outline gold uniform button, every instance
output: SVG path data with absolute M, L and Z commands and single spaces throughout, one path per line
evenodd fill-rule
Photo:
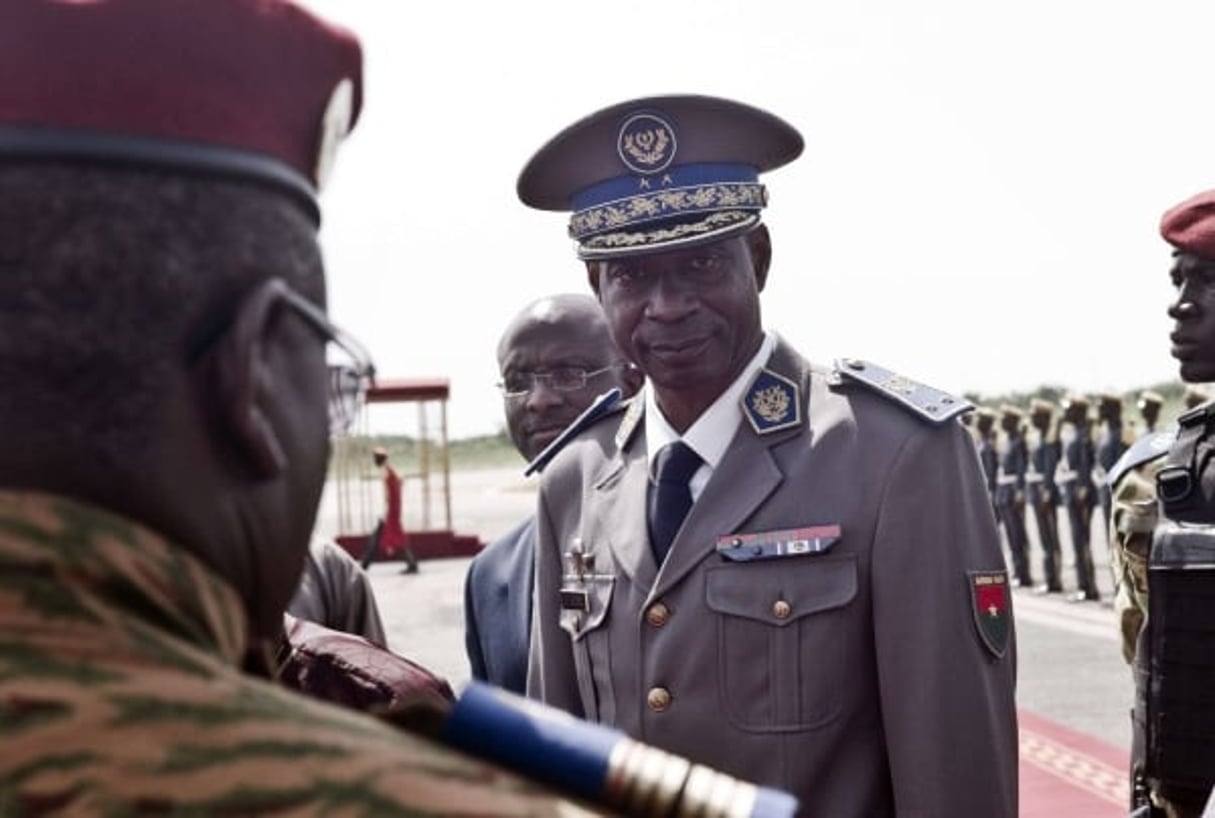
M 657 602 L 650 606 L 646 612 L 646 620 L 649 625 L 656 628 L 660 628 L 666 624 L 670 618 L 671 613 L 669 608 L 663 602 Z
M 792 614 L 792 606 L 786 601 L 782 599 L 776 601 L 773 605 L 772 612 L 775 617 L 782 620 L 786 619 Z
M 670 692 L 666 689 L 662 687 L 654 687 L 647 693 L 647 705 L 652 711 L 661 713 L 667 710 L 671 703 L 672 698 Z

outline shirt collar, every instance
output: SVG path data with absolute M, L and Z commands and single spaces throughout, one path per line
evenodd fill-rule
M 663 446 L 680 439 L 695 451 L 712 471 L 719 464 L 742 418 L 740 402 L 745 389 L 767 362 L 775 348 L 776 338 L 774 334 L 765 332 L 760 348 L 732 383 L 693 423 L 681 437 L 669 424 L 657 406 L 653 389 L 645 389 L 645 428 L 648 466 L 652 475 L 655 458 Z

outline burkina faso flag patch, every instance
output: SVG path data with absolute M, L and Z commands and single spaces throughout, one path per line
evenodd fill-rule
M 1006 571 L 994 572 L 968 572 L 971 595 L 973 617 L 978 635 L 985 648 L 996 658 L 1002 657 L 1007 649 L 1011 628 L 1010 588 Z

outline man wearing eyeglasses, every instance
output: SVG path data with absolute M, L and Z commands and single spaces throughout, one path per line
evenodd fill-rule
M 638 391 L 643 379 L 639 371 L 624 359 L 612 341 L 602 310 L 594 299 L 584 295 L 564 294 L 543 298 L 528 305 L 513 318 L 499 341 L 498 358 L 506 421 L 511 440 L 524 459 L 532 461 L 602 393 L 618 387 L 626 399 Z M 465 584 L 465 645 L 473 677 L 521 694 L 525 688 L 530 631 L 535 525 L 535 518 L 530 516 L 505 536 L 486 547 L 470 564 Z
M 862 360 L 842 359 L 833 366 L 811 364 L 762 324 L 760 294 L 770 280 L 773 242 L 760 217 L 769 197 L 758 176 L 796 159 L 804 142 L 794 127 L 762 109 L 716 97 L 675 95 L 622 101 L 576 121 L 544 144 L 523 168 L 516 190 L 529 207 L 571 213 L 568 228 L 618 348 L 646 374 L 647 390 L 624 413 L 587 424 L 545 467 L 538 501 L 533 635 L 527 694 L 677 754 L 799 797 L 803 815 L 860 818 L 1017 815 L 1017 741 L 1014 694 L 1015 650 L 1008 573 L 974 444 L 956 419 L 969 403 Z M 810 300 L 803 309 L 808 324 L 826 307 Z M 831 272 L 802 271 L 810 282 Z
M 296 587 L 326 477 L 330 435 L 348 425 L 371 370 L 364 352 L 326 317 L 316 191 L 361 106 L 361 51 L 357 39 L 286 0 L 93 0 L 7 0 L 0 31 L 0 492 L 0 813 L 7 815 L 568 815 L 573 807 L 512 776 L 370 718 L 300 696 L 267 679 L 266 649 L 282 629 L 284 607 Z

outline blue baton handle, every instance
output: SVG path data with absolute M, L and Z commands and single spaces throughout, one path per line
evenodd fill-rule
M 793 818 L 799 802 L 787 792 L 753 785 L 628 738 L 622 731 L 578 719 L 561 711 L 474 680 L 463 691 L 448 716 L 441 735 L 444 742 L 594 804 L 602 804 L 631 815 L 704 816 L 708 818 Z

